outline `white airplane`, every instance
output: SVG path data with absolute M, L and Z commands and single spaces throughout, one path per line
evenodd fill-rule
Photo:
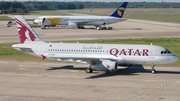
M 24 52 L 42 57 L 43 61 L 45 58 L 59 61 L 67 59 L 73 60 L 79 62 L 84 62 L 89 63 L 89 67 L 86 70 L 87 73 L 91 73 L 94 71 L 92 70 L 106 71 L 115 72 L 118 68 L 118 66 L 125 65 L 139 64 L 142 65 L 151 65 L 152 69 L 152 73 L 156 72 L 154 68 L 155 64 L 156 65 L 168 64 L 176 62 L 178 60 L 177 56 L 173 54 L 167 49 L 163 47 L 154 45 L 144 45 L 122 44 L 98 44 L 76 43 L 47 43 L 41 40 L 35 32 L 26 21 L 23 16 L 15 16 L 16 23 L 18 30 L 20 40 L 21 44 L 16 44 L 12 45 L 13 48 L 21 51 Z
M 117 8 L 117 9 L 112 15 L 108 16 L 42 16 L 35 19 L 34 22 L 35 23 L 39 25 L 41 25 L 45 27 L 48 26 L 65 25 L 69 26 L 67 27 L 70 28 L 82 28 L 84 29 L 83 25 L 92 25 L 96 26 L 97 29 L 102 29 L 101 25 L 105 25 L 115 23 L 122 21 L 124 21 L 127 19 L 122 18 L 127 5 L 127 2 L 124 2 L 122 5 Z

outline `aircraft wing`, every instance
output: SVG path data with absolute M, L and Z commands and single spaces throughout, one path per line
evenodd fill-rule
M 90 22 L 101 21 L 99 20 L 88 20 L 84 21 L 70 21 L 67 23 L 75 23 L 83 25 Z
M 67 57 L 69 58 L 65 57 L 52 57 L 57 60 L 59 59 L 62 60 L 68 60 L 68 59 L 72 61 L 81 62 L 85 62 L 86 61 L 88 63 L 94 63 L 107 60 L 112 61 L 118 61 L 122 63 L 126 62 L 125 61 L 124 58 L 118 58 L 120 59 L 108 57 L 95 57 L 97 58 L 93 57 L 85 57 L 87 58 L 83 57 Z

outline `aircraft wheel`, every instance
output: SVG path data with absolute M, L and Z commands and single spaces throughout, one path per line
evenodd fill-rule
M 154 70 L 153 69 L 152 74 L 155 74 L 156 72 L 156 70 Z
M 94 71 L 90 68 L 86 68 L 85 72 L 86 70 L 86 73 L 92 73 Z
M 97 27 L 97 30 L 102 30 L 102 27 Z

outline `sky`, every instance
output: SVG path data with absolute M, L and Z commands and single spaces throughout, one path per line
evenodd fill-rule
M 123 1 L 123 2 L 144 2 L 145 1 L 145 2 L 162 2 L 163 1 L 163 2 L 180 2 L 180 0 L 53 0 L 53 1 L 60 1 L 61 2 L 61 1 L 64 1 L 65 2 L 66 1 L 66 2 L 72 2 L 72 1 L 91 1 L 94 2 L 97 1 L 97 2 L 122 2 Z M 33 1 L 33 0 L 4 0 L 4 1 Z M 52 1 L 52 0 L 35 0 L 35 1 Z M 0 0 L 1 1 L 1 0 Z M 2 1 L 3 1 L 3 0 Z

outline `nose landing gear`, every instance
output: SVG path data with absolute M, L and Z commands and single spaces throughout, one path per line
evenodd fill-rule
M 152 69 L 152 74 L 155 74 L 156 72 L 155 68 L 153 67 L 156 65 L 153 64 L 151 65 Z

